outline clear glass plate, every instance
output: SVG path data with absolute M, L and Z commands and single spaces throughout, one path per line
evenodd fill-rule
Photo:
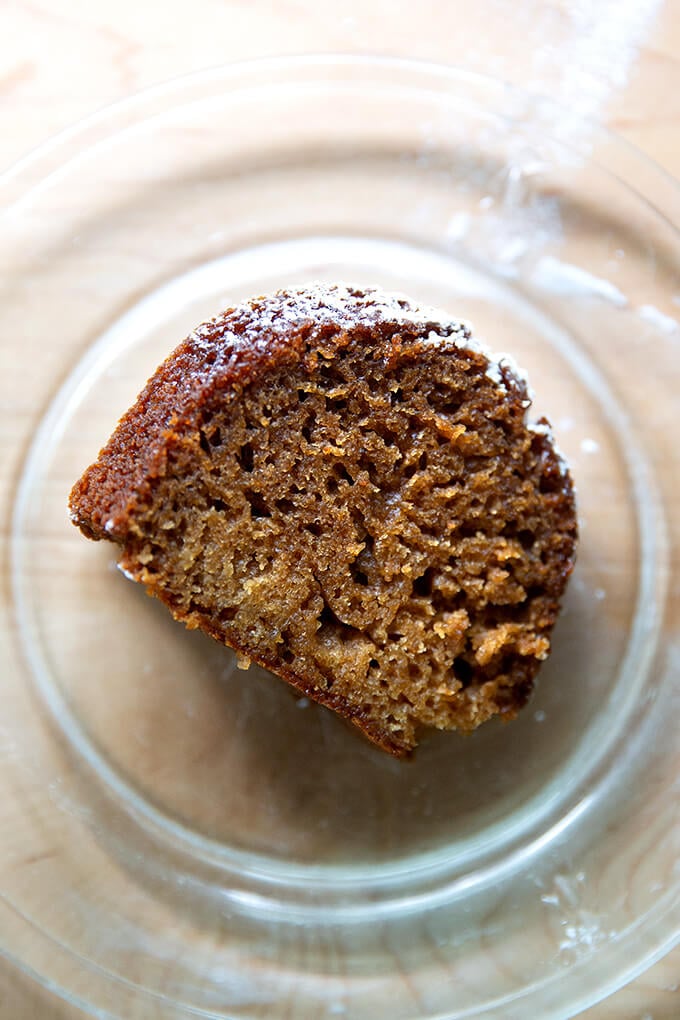
M 188 1017 L 514 1018 L 571 1016 L 623 984 L 675 944 L 679 927 L 678 738 L 680 417 L 680 204 L 674 184 L 624 143 L 542 100 L 468 73 L 401 61 L 323 57 L 232 66 L 171 83 L 103 113 L 46 145 L 0 182 L 1 471 L 4 530 L 0 752 L 0 950 L 62 997 L 98 1015 Z M 578 565 L 535 697 L 516 723 L 487 725 L 472 736 L 429 734 L 411 764 L 389 760 L 338 719 L 259 670 L 239 671 L 230 652 L 183 628 L 116 570 L 113 546 L 88 544 L 67 521 L 66 494 L 156 365 L 194 325 L 241 298 L 312 278 L 384 285 L 472 320 L 478 334 L 527 368 L 537 395 L 533 412 L 550 416 L 578 487 L 581 538 Z

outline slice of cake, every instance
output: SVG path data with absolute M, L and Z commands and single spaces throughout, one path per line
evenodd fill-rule
M 494 362 L 461 323 L 382 291 L 319 285 L 297 291 L 284 291 L 240 305 L 196 329 L 158 369 L 99 455 L 71 491 L 71 519 L 89 537 L 118 543 L 122 570 L 165 603 L 176 618 L 203 631 L 284 678 L 299 691 L 350 719 L 375 743 L 399 757 L 411 752 L 423 727 L 469 731 L 494 715 L 512 719 L 529 697 L 536 672 L 550 650 L 550 635 L 573 563 L 577 529 L 572 482 L 545 420 L 528 425 L 529 396 L 526 382 L 507 361 Z

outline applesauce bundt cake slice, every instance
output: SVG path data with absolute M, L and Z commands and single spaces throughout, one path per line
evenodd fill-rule
M 574 559 L 577 527 L 572 482 L 545 420 L 530 426 L 527 383 L 507 361 L 494 362 L 461 323 L 382 291 L 318 285 L 245 302 L 195 330 L 158 369 L 90 468 L 74 486 L 70 499 L 71 518 L 89 538 L 111 540 L 120 546 L 120 567 L 189 627 L 197 627 L 288 681 L 299 691 L 350 719 L 374 742 L 399 757 L 411 752 L 423 727 L 469 731 L 496 714 L 511 719 L 528 699 L 536 672 L 549 651 L 551 633 Z

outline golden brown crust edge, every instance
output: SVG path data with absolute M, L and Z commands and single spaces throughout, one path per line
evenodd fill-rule
M 376 291 L 334 286 L 316 287 L 311 290 L 282 291 L 230 308 L 221 315 L 197 328 L 167 357 L 147 383 L 132 407 L 125 413 L 95 461 L 72 488 L 69 500 L 71 519 L 88 538 L 115 540 L 122 537 L 118 524 L 148 492 L 148 482 L 164 474 L 167 448 L 179 439 L 183 427 L 198 407 L 208 402 L 217 390 L 232 399 L 264 369 L 299 362 L 309 351 L 310 344 L 324 343 L 331 349 L 339 344 L 343 330 L 364 331 L 367 336 L 376 331 L 388 335 L 400 313 L 407 316 L 414 311 L 406 299 Z M 443 329 L 441 320 L 421 318 L 418 325 L 425 333 Z M 451 329 L 461 327 L 450 319 Z

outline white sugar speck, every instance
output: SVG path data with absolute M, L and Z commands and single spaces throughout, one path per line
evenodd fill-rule
M 558 946 L 561 951 L 570 951 L 578 953 L 588 950 L 608 939 L 609 933 L 601 928 L 598 918 L 588 912 L 583 912 L 579 922 L 566 925 L 564 929 L 564 937 Z
M 581 441 L 580 446 L 581 451 L 586 454 L 594 454 L 600 451 L 600 446 L 598 442 L 591 438 L 587 437 Z
M 553 434 L 551 425 L 547 421 L 542 421 L 531 424 L 530 430 L 538 435 L 542 435 L 551 438 Z
M 296 704 L 299 709 L 307 709 L 310 705 L 310 699 L 304 697 L 298 698 Z

